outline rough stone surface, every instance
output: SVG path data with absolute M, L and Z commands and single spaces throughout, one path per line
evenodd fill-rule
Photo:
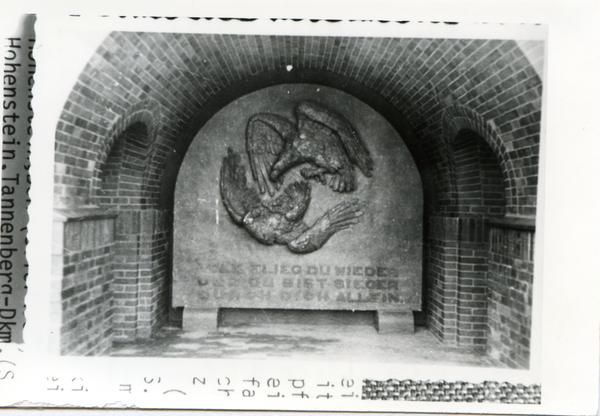
M 423 191 L 418 171 L 404 142 L 387 122 L 367 106 L 349 95 L 322 86 L 297 84 L 272 87 L 238 99 L 220 112 L 199 132 L 187 153 L 179 174 L 175 196 L 173 305 L 195 308 L 229 307 L 389 310 L 421 310 Z M 283 115 L 295 124 L 294 105 L 307 98 L 322 103 L 338 112 L 351 122 L 370 152 L 374 163 L 373 176 L 367 179 L 357 168 L 358 189 L 348 193 L 335 192 L 327 186 L 311 181 L 311 201 L 304 220 L 309 226 L 339 202 L 357 198 L 366 205 L 357 225 L 336 234 L 320 249 L 308 254 L 297 254 L 288 250 L 286 246 L 261 244 L 231 219 L 223 203 L 219 188 L 219 169 L 229 146 L 241 155 L 247 170 L 248 185 L 259 189 L 250 172 L 246 150 L 246 126 L 252 114 L 268 112 Z M 305 165 L 300 165 L 287 173 L 284 187 L 295 180 L 303 180 L 299 172 Z M 270 199 L 266 192 L 262 199 Z

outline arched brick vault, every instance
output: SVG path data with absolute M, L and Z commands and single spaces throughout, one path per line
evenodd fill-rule
M 405 124 L 401 132 L 411 147 L 417 163 L 430 168 L 435 188 L 433 205 L 438 212 L 446 213 L 452 203 L 449 169 L 444 151 L 447 145 L 442 123 L 444 110 L 455 105 L 471 110 L 502 135 L 503 151 L 512 164 L 506 166 L 510 177 L 520 186 L 537 183 L 537 164 L 541 102 L 541 79 L 514 41 L 486 40 L 297 37 L 132 33 L 114 32 L 103 42 L 82 73 L 63 112 L 57 131 L 57 164 L 63 164 L 66 156 L 76 157 L 82 171 L 63 173 L 57 180 L 57 198 L 60 205 L 77 205 L 89 203 L 93 187 L 88 176 L 94 169 L 89 160 L 104 152 L 110 131 L 119 116 L 138 103 L 151 98 L 160 103 L 165 123 L 160 126 L 155 150 L 158 173 L 164 167 L 167 155 L 191 139 L 211 109 L 244 93 L 280 82 L 311 82 L 334 86 L 364 99 L 366 91 L 380 100 L 379 108 L 388 107 L 387 115 L 396 125 Z M 511 198 L 507 207 L 509 215 L 535 215 L 535 201 Z M 400 114 L 408 123 L 397 122 Z M 155 194 L 160 195 L 159 187 L 153 187 Z M 288 73 L 286 65 L 294 68 Z
M 145 209 L 163 213 L 160 221 L 155 219 L 154 229 L 165 227 L 172 209 L 174 184 L 187 147 L 202 125 L 223 106 L 243 95 L 271 85 L 286 83 L 312 83 L 337 88 L 357 97 L 382 114 L 398 131 L 407 144 L 421 173 L 425 196 L 425 232 L 427 244 L 444 234 L 429 228 L 434 226 L 431 217 L 457 217 L 457 201 L 451 142 L 460 128 L 472 129 L 488 142 L 501 163 L 507 185 L 506 215 L 531 217 L 535 216 L 542 84 L 538 75 L 516 43 L 510 40 L 442 39 L 275 36 L 114 32 L 101 44 L 84 69 L 70 95 L 57 125 L 56 148 L 55 202 L 57 207 L 77 207 L 92 204 L 100 186 L 97 175 L 117 130 L 126 128 L 128 114 L 144 114 L 145 122 L 155 134 L 147 173 Z M 443 325 L 445 311 L 438 319 Z
M 491 148 L 502 170 L 507 190 L 510 194 L 517 194 L 516 190 L 518 187 L 515 182 L 515 170 L 507 148 L 495 126 L 490 122 L 486 122 L 484 118 L 469 108 L 458 105 L 452 105 L 443 111 L 441 124 L 444 134 L 444 138 L 443 142 L 446 147 L 447 157 L 448 162 L 452 168 L 450 170 L 452 176 L 451 183 L 453 188 L 456 184 L 453 147 L 459 134 L 465 130 L 471 131 L 478 134 Z M 454 188 L 453 192 L 457 192 Z

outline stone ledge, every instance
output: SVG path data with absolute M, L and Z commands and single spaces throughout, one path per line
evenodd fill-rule
M 522 230 L 531 231 L 535 231 L 536 228 L 535 223 L 535 218 L 529 217 L 504 217 L 506 218 L 494 219 L 490 219 L 486 220 L 486 225 L 499 228 L 505 228 Z
M 117 213 L 108 210 L 104 208 L 100 208 L 95 206 L 88 206 L 90 207 L 68 208 L 58 208 L 54 210 L 53 217 L 53 222 L 62 222 L 66 223 L 69 222 L 86 221 L 104 219 L 111 219 L 117 217 Z

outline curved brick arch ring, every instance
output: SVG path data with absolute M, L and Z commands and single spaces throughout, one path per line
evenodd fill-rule
M 137 123 L 141 123 L 145 125 L 147 129 L 146 139 L 143 144 L 145 165 L 147 166 L 153 152 L 154 145 L 157 140 L 158 135 L 158 131 L 162 123 L 162 111 L 159 103 L 150 98 L 138 102 L 129 107 L 127 111 L 116 120 L 110 128 L 96 161 L 96 166 L 98 166 L 94 173 L 92 184 L 96 184 L 100 181 L 101 168 L 107 159 L 111 149 L 115 143 L 116 139 L 130 127 Z M 147 182 L 147 169 L 144 169 L 145 172 L 143 182 Z M 97 185 L 95 189 L 100 189 Z
M 458 105 L 453 105 L 444 109 L 441 122 L 444 141 L 447 146 L 447 151 L 450 152 L 458 135 L 461 130 L 470 130 L 476 133 L 486 141 L 498 159 L 505 179 L 510 188 L 514 188 L 514 174 L 511 161 L 508 157 L 505 145 L 500 135 L 495 127 L 491 122 L 487 122 L 482 116 L 469 108 Z M 452 155 L 448 155 L 448 160 L 453 160 Z
M 107 135 L 108 139 L 105 143 L 102 153 L 105 160 L 116 138 L 129 128 L 132 125 L 139 122 L 145 124 L 148 130 L 145 156 L 147 157 L 154 141 L 156 140 L 158 129 L 161 123 L 161 109 L 159 104 L 154 100 L 149 98 L 134 104 L 127 110 L 125 114 L 118 118 L 110 129 Z M 105 162 L 103 160 L 99 162 Z

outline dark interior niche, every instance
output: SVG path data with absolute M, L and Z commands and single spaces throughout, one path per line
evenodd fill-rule
M 504 216 L 506 203 L 504 177 L 499 163 L 491 148 L 480 135 L 470 130 L 461 130 L 457 136 L 453 147 L 454 151 L 460 216 L 477 216 L 489 218 L 496 218 Z
M 148 323 L 155 322 L 149 316 L 144 299 L 152 295 L 148 292 L 136 293 L 152 283 L 152 277 L 146 276 L 143 269 L 150 269 L 147 245 L 148 231 L 142 237 L 145 220 L 143 214 L 145 202 L 144 197 L 144 179 L 149 141 L 147 125 L 143 122 L 134 122 L 116 137 L 100 172 L 100 187 L 98 191 L 97 202 L 100 207 L 117 214 L 114 229 L 114 263 L 112 270 L 114 277 L 112 284 L 114 295 L 114 340 L 119 341 L 150 335 L 152 328 Z
M 458 199 L 459 227 L 458 285 L 457 342 L 462 345 L 472 345 L 482 349 L 486 347 L 488 326 L 488 265 L 490 253 L 489 230 L 485 220 L 505 216 L 505 190 L 503 174 L 499 163 L 491 148 L 479 134 L 467 129 L 458 132 L 453 146 Z
M 99 205 L 112 209 L 131 209 L 131 202 L 135 203 L 141 195 L 142 180 L 144 172 L 148 141 L 148 130 L 146 125 L 140 121 L 131 125 L 115 139 L 107 157 L 100 170 L 101 188 L 98 193 Z

